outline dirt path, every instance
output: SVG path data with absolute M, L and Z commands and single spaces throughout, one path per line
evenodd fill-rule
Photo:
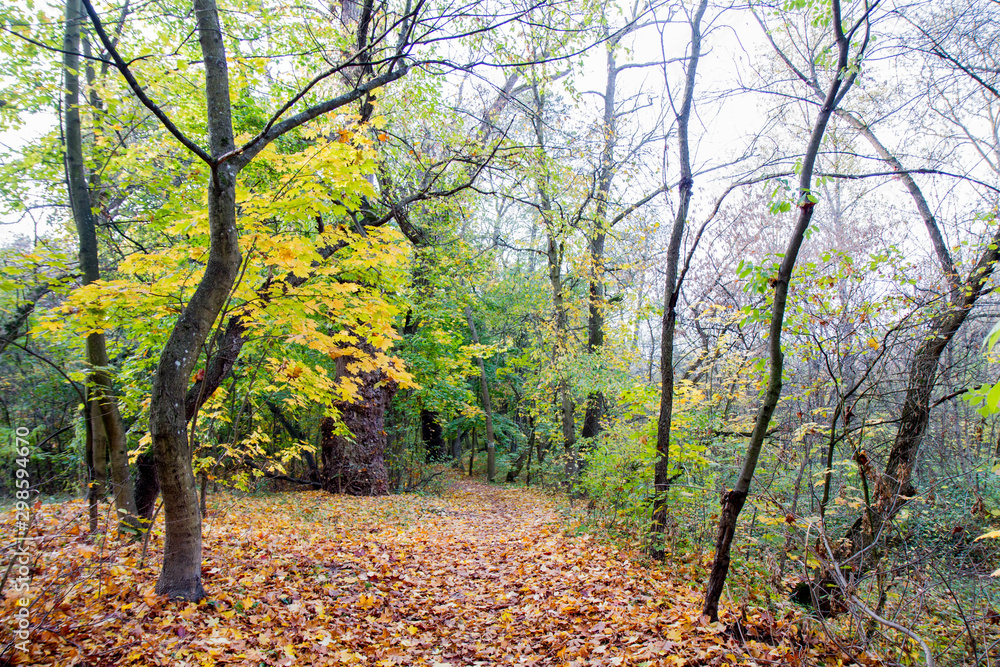
M 462 481 L 453 485 L 441 506 L 431 508 L 403 532 L 379 533 L 375 564 L 362 574 L 377 592 L 376 619 L 367 618 L 373 637 L 369 648 L 381 664 L 489 665 L 498 664 L 674 665 L 697 664 L 735 664 L 736 646 L 723 635 L 723 625 L 704 626 L 696 622 L 699 596 L 676 571 L 671 578 L 636 561 L 635 555 L 621 552 L 588 536 L 568 537 L 560 527 L 552 500 L 536 493 Z
M 681 615 L 663 611 L 662 585 L 651 591 L 649 573 L 625 556 L 586 537 L 568 538 L 562 533 L 551 506 L 520 491 L 501 491 L 468 482 L 452 493 L 453 510 L 448 510 L 389 541 L 405 556 L 402 582 L 415 588 L 389 596 L 388 603 L 393 612 L 414 619 L 420 631 L 413 647 L 443 661 L 470 663 L 560 664 L 572 662 L 618 665 L 656 657 L 658 664 L 683 664 L 669 639 L 671 622 L 684 620 Z M 691 590 L 670 588 L 669 602 L 695 602 Z M 423 600 L 435 600 L 429 608 Z

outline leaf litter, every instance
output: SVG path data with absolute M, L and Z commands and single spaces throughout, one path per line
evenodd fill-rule
M 35 519 L 31 590 L 33 627 L 29 655 L 11 650 L 12 624 L 0 626 L 0 663 L 51 665 L 368 665 L 376 667 L 399 665 L 665 665 L 880 665 L 876 657 L 836 646 L 813 632 L 795 610 L 778 617 L 760 609 L 711 624 L 700 619 L 702 567 L 690 563 L 651 564 L 641 553 L 586 534 L 570 536 L 559 518 L 559 500 L 532 489 L 503 488 L 456 478 L 441 496 L 402 495 L 377 498 L 356 498 L 313 491 L 246 498 L 218 497 L 205 523 L 203 577 L 208 597 L 197 604 L 170 600 L 154 593 L 162 539 L 162 519 L 155 527 L 145 559 L 142 544 L 106 537 L 95 540 L 86 532 L 86 508 L 81 501 L 42 506 Z M 6 589 L 3 616 L 13 618 L 17 595 Z M 13 549 L 5 544 L 1 562 L 5 570 Z M 5 517 L 4 529 L 12 534 L 13 512 Z

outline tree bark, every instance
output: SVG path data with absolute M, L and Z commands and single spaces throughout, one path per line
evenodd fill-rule
M 377 496 L 389 494 L 388 473 L 384 458 L 386 444 L 385 415 L 396 389 L 396 384 L 388 379 L 383 371 L 355 373 L 346 370 L 352 357 L 338 357 L 338 376 L 351 378 L 357 382 L 358 400 L 352 403 L 338 403 L 336 407 L 340 410 L 343 424 L 353 437 L 347 438 L 336 433 L 334 419 L 325 417 L 320 423 L 322 462 L 321 482 L 325 490 L 334 493 L 345 493 L 358 496 Z M 364 354 L 374 354 L 375 350 L 368 343 L 360 343 L 355 346 Z
M 97 238 L 83 155 L 82 131 L 80 114 L 79 75 L 80 25 L 85 17 L 79 0 L 67 0 L 63 52 L 65 96 L 64 121 L 65 149 L 65 169 L 70 203 L 79 239 L 79 259 L 84 286 L 100 279 Z M 87 359 L 91 368 L 89 379 L 94 391 L 88 395 L 95 404 L 91 412 L 99 417 L 106 437 L 111 468 L 112 492 L 121 528 L 139 530 L 128 462 L 128 455 L 124 429 L 110 378 L 105 369 L 109 364 L 104 333 L 91 333 L 86 340 Z
M 803 156 L 798 189 L 798 218 L 779 267 L 777 276 L 773 278 L 774 294 L 769 331 L 769 381 L 747 448 L 746 457 L 734 488 L 723 495 L 713 563 L 706 589 L 703 614 L 713 621 L 718 621 L 718 606 L 729 569 L 731 546 L 739 515 L 745 504 L 766 433 L 782 390 L 783 354 L 781 347 L 781 336 L 790 281 L 799 251 L 813 214 L 815 203 L 812 193 L 812 177 L 818 153 L 829 119 L 843 98 L 852 87 L 857 75 L 856 71 L 849 73 L 848 60 L 853 30 L 849 36 L 844 33 L 839 0 L 831 0 L 832 18 L 831 25 L 834 31 L 838 53 L 837 68 L 815 122 Z M 867 21 L 864 40 L 859 48 L 858 58 L 864 51 L 868 42 Z
M 137 461 L 137 469 L 135 489 L 136 503 L 138 515 L 144 519 L 151 520 L 154 513 L 156 499 L 160 490 L 159 480 L 156 471 L 155 458 L 151 449 L 139 454 Z
M 533 450 L 535 446 L 536 432 L 532 426 L 527 445 L 520 453 L 511 470 L 508 471 L 505 481 L 508 483 L 512 483 L 516 481 L 526 462 L 528 467 L 528 476 L 530 480 L 530 464 Z
M 274 140 L 316 118 L 361 99 L 374 90 L 406 75 L 409 68 L 401 61 L 410 42 L 409 26 L 414 17 L 409 15 L 402 25 L 402 36 L 384 72 L 338 96 L 325 99 L 294 114 L 285 114 L 299 98 L 294 98 L 250 140 L 238 149 L 234 143 L 226 53 L 216 0 L 194 0 L 193 9 L 205 76 L 207 151 L 183 133 L 150 98 L 112 42 L 90 0 L 81 0 L 108 55 L 134 95 L 173 137 L 209 167 L 208 212 L 210 247 L 204 272 L 193 295 L 178 318 L 161 353 L 151 388 L 150 430 L 163 497 L 166 529 L 163 567 L 155 590 L 161 594 L 195 601 L 205 596 L 201 580 L 201 521 L 187 430 L 187 383 L 203 345 L 229 295 L 241 262 L 237 227 L 235 190 L 237 173 Z
M 650 531 L 650 554 L 660 559 L 664 556 L 663 541 L 667 510 L 667 496 L 672 479 L 669 473 L 670 440 L 674 389 L 674 364 L 673 357 L 677 307 L 681 286 L 678 276 L 681 244 L 687 222 L 688 212 L 693 192 L 693 179 L 689 142 L 689 126 L 698 65 L 701 53 L 701 22 L 707 7 L 707 0 L 701 0 L 690 23 L 691 31 L 691 51 L 687 67 L 682 102 L 677 113 L 679 160 L 680 168 L 679 199 L 667 252 L 663 318 L 661 336 L 661 393 L 660 410 L 657 425 L 656 460 L 654 472 L 654 497 Z
M 546 232 L 546 252 L 549 282 L 551 287 L 556 343 L 553 352 L 553 364 L 563 366 L 563 357 L 568 353 L 568 321 L 561 270 L 565 248 L 565 244 L 559 237 L 559 229 L 553 217 L 553 210 L 546 173 L 547 167 L 544 163 L 544 149 L 546 145 L 544 111 L 544 98 L 536 82 L 532 83 L 535 105 L 535 115 L 533 119 L 533 126 L 537 143 L 543 154 L 537 165 L 539 172 L 536 176 L 536 187 L 539 198 L 539 209 Z M 563 437 L 563 448 L 566 459 L 565 470 L 569 481 L 574 481 L 579 471 L 575 442 L 574 407 L 565 370 L 559 369 L 560 378 L 556 385 L 558 411 Z
M 900 161 L 878 138 L 870 127 L 860 118 L 846 110 L 838 109 L 835 113 L 868 141 L 882 161 L 895 171 L 909 194 L 924 224 L 948 288 L 948 307 L 931 320 L 930 330 L 916 351 L 910 364 L 907 386 L 897 432 L 883 474 L 885 484 L 876 485 L 882 494 L 875 499 L 874 513 L 858 518 L 847 533 L 852 545 L 852 560 L 869 547 L 885 521 L 892 517 L 902 504 L 901 500 L 916 493 L 910 480 L 922 439 L 929 422 L 931 396 L 936 384 L 937 370 L 941 356 L 984 290 L 986 281 L 992 273 L 998 260 L 997 245 L 1000 241 L 1000 228 L 991 238 L 974 267 L 964 279 L 959 275 L 937 221 L 918 184 Z M 808 86 L 818 98 L 822 94 L 815 80 L 799 71 L 771 39 L 772 46 L 789 69 Z M 854 572 L 864 568 L 870 559 L 862 563 L 853 563 Z M 875 519 L 866 521 L 867 516 Z
M 605 312 L 606 306 L 603 267 L 607 229 L 607 218 L 608 200 L 612 181 L 617 170 L 614 153 L 617 140 L 617 130 L 615 107 L 617 99 L 616 90 L 619 70 L 616 63 L 615 50 L 624 32 L 606 42 L 606 87 L 603 95 L 604 107 L 602 123 L 603 142 L 597 181 L 596 204 L 594 229 L 589 240 L 590 266 L 588 316 L 588 353 L 592 355 L 599 354 L 603 348 L 605 337 Z M 599 390 L 588 394 L 581 436 L 585 439 L 595 438 L 601 432 L 601 421 L 606 403 L 603 395 Z
M 0 324 L 0 355 L 2 355 L 11 342 L 20 337 L 27 321 L 33 312 L 37 301 L 51 290 L 47 282 L 42 282 L 28 289 L 21 303 L 15 307 L 8 318 Z
M 479 370 L 480 382 L 485 420 L 487 444 L 487 480 L 494 483 L 496 474 L 495 446 L 491 402 L 484 362 L 478 355 L 476 359 Z M 479 345 L 478 335 L 470 306 L 465 306 L 465 314 L 470 330 L 472 344 Z
M 277 404 L 270 400 L 266 400 L 266 405 L 273 415 L 292 438 L 302 442 L 307 442 L 308 438 L 298 425 L 288 419 Z M 302 453 L 309 471 L 309 480 L 313 483 L 320 483 L 320 472 L 312 452 L 304 449 Z
M 201 513 L 192 465 L 185 406 L 187 384 L 198 355 L 233 286 L 241 260 L 237 234 L 235 203 L 236 168 L 230 162 L 212 164 L 208 188 L 210 247 L 206 268 L 195 292 L 181 314 L 163 350 L 154 376 L 150 415 L 150 428 L 163 497 L 165 520 L 164 563 L 156 588 L 156 593 L 195 601 L 205 596 L 201 578 Z M 215 0 L 195 0 L 194 9 L 206 76 L 206 99 L 210 153 L 215 160 L 234 149 L 226 55 Z
M 425 449 L 426 463 L 439 462 L 446 460 L 448 455 L 446 443 L 443 436 L 443 430 L 438 413 L 424 409 L 420 411 L 421 436 Z

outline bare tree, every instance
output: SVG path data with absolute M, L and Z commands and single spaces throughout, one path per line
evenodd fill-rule
M 769 359 L 769 375 L 767 387 L 747 446 L 746 455 L 735 487 L 723 495 L 712 567 L 706 590 L 703 614 L 714 621 L 718 621 L 718 606 L 729 568 L 731 547 L 738 517 L 746 501 L 765 437 L 782 390 L 784 356 L 781 344 L 782 329 L 792 273 L 816 204 L 812 180 L 817 158 L 829 120 L 856 80 L 860 59 L 868 45 L 870 30 L 870 14 L 877 5 L 863 5 L 859 18 L 852 25 L 846 24 L 839 0 L 831 0 L 831 23 L 837 55 L 836 66 L 811 131 L 803 156 L 797 191 L 798 216 L 776 275 L 771 280 L 774 292 L 768 337 Z M 858 47 L 853 66 L 849 58 L 852 41 L 863 27 L 863 38 Z
M 702 0 L 689 18 L 691 31 L 690 52 L 686 65 L 685 80 L 681 103 L 676 111 L 677 135 L 680 171 L 679 196 L 666 256 L 666 277 L 660 351 L 661 394 L 656 446 L 657 456 L 654 473 L 654 496 L 651 527 L 651 551 L 658 556 L 663 556 L 662 542 L 667 510 L 667 493 L 670 485 L 669 466 L 670 442 L 674 387 L 674 338 L 677 315 L 677 305 L 683 277 L 678 278 L 681 244 L 685 232 L 694 183 L 690 154 L 689 131 L 698 66 L 702 48 L 702 21 L 707 8 L 707 0 Z

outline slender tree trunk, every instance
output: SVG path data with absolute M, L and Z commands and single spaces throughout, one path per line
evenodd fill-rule
M 156 588 L 157 593 L 197 601 L 205 595 L 201 579 L 201 515 L 192 464 L 184 405 L 188 381 L 201 349 L 233 286 L 241 260 L 238 242 L 235 202 L 236 168 L 228 162 L 212 164 L 208 187 L 208 206 L 210 237 L 209 256 L 202 279 L 178 320 L 162 352 L 153 380 L 150 420 L 150 428 L 162 493 L 165 518 L 165 539 L 163 567 Z M 227 61 L 215 0 L 194 0 L 194 11 L 206 75 L 206 98 L 209 142 L 212 157 L 216 159 L 234 149 Z
M 81 410 L 85 424 L 86 433 L 85 450 L 85 460 L 87 468 L 87 495 L 89 526 L 89 531 L 92 535 L 97 531 L 98 517 L 98 505 L 100 498 L 100 488 L 101 482 L 97 476 L 95 457 L 95 421 L 91 413 L 93 404 L 88 398 Z
M 0 355 L 2 355 L 11 342 L 23 335 L 26 323 L 34 310 L 37 301 L 50 291 L 49 284 L 45 282 L 34 286 L 27 290 L 21 302 L 0 325 Z
M 605 339 L 605 313 L 606 305 L 603 266 L 608 222 L 607 218 L 608 200 L 612 181 L 617 170 L 614 153 L 617 142 L 616 101 L 617 78 L 619 71 L 616 64 L 615 51 L 620 40 L 621 33 L 617 38 L 609 39 L 606 44 L 606 86 L 603 96 L 604 105 L 603 122 L 603 143 L 600 161 L 596 196 L 595 227 L 589 240 L 590 266 L 588 316 L 588 354 L 595 355 L 602 351 Z M 606 403 L 603 394 L 598 390 L 588 395 L 581 436 L 587 440 L 598 435 L 601 430 L 601 421 Z
M 533 123 L 537 144 L 543 153 L 537 166 L 536 187 L 539 198 L 539 209 L 546 232 L 546 252 L 549 282 L 552 292 L 556 344 L 553 353 L 553 363 L 559 368 L 560 379 L 556 384 L 559 417 L 561 425 L 564 455 L 566 459 L 565 470 L 570 482 L 574 481 L 579 471 L 575 443 L 574 407 L 563 365 L 563 358 L 568 352 L 568 315 L 565 304 L 564 288 L 561 271 L 565 247 L 559 236 L 560 231 L 554 217 L 544 154 L 546 143 L 544 112 L 544 98 L 535 81 L 532 85 L 535 104 L 535 112 Z
M 186 390 L 190 376 L 202 348 L 231 291 L 241 262 L 236 213 L 236 179 L 238 172 L 275 139 L 312 120 L 365 97 L 374 90 L 406 75 L 409 69 L 401 60 L 410 42 L 408 30 L 412 17 L 404 21 L 395 57 L 389 61 L 386 71 L 344 94 L 324 100 L 267 126 L 237 151 L 234 143 L 226 51 L 216 0 L 194 0 L 193 11 L 205 75 L 207 151 L 185 135 L 148 96 L 113 43 L 90 0 L 81 0 L 101 42 L 133 93 L 177 140 L 207 165 L 210 170 L 207 195 L 210 248 L 201 280 L 178 318 L 163 349 L 151 384 L 150 431 L 163 497 L 166 527 L 163 565 L 156 589 L 160 594 L 196 601 L 205 595 L 201 580 L 201 517 L 187 431 Z
M 677 115 L 680 172 L 679 199 L 667 252 L 666 277 L 663 318 L 661 336 L 661 392 L 660 411 L 657 425 L 656 462 L 654 472 L 654 500 L 650 532 L 650 552 L 654 557 L 663 558 L 663 540 L 667 509 L 667 496 L 671 479 L 669 472 L 670 441 L 674 386 L 674 365 L 673 356 L 677 306 L 681 285 L 677 278 L 679 265 L 681 244 L 687 221 L 689 207 L 693 191 L 693 175 L 691 165 L 689 142 L 689 124 L 693 103 L 694 90 L 701 51 L 701 22 L 707 7 L 707 0 L 701 0 L 691 21 L 691 52 L 687 67 L 683 97 Z
M 470 458 L 468 472 L 468 476 L 472 477 L 473 473 L 474 459 L 478 443 L 477 430 L 474 426 L 471 433 L 471 439 Z
M 80 115 L 79 74 L 80 27 L 84 17 L 81 0 L 67 0 L 63 48 L 64 54 L 65 107 L 64 112 L 65 156 L 65 169 L 71 207 L 78 232 L 80 265 L 84 284 L 90 284 L 100 278 L 96 229 L 91 204 L 83 156 L 82 131 Z M 91 368 L 89 383 L 95 388 L 90 395 L 95 405 L 93 411 L 99 418 L 106 436 L 111 468 L 112 491 L 121 526 L 139 529 L 128 462 L 128 455 L 124 429 L 110 378 L 105 369 L 109 364 L 104 333 L 92 333 L 87 337 L 86 346 L 88 362 Z
M 531 469 L 532 451 L 533 451 L 536 439 L 536 431 L 532 429 L 527 449 L 526 474 L 526 479 L 525 486 L 530 485 L 531 479 Z
M 770 364 L 768 385 L 747 448 L 746 456 L 735 487 L 723 494 L 713 562 L 706 590 L 703 614 L 713 621 L 718 621 L 718 606 L 729 569 L 731 546 L 739 515 L 745 504 L 766 433 L 782 390 L 783 354 L 781 347 L 781 336 L 790 281 L 799 251 L 813 214 L 815 202 L 812 192 L 812 176 L 819 150 L 829 119 L 854 82 L 857 73 L 848 73 L 848 59 L 850 47 L 850 37 L 844 34 L 839 0 L 831 0 L 832 14 L 831 25 L 835 34 L 838 53 L 837 68 L 815 122 L 803 157 L 798 189 L 798 218 L 776 275 L 772 280 L 775 287 L 768 341 Z M 859 58 L 868 44 L 867 31 L 859 50 Z
M 910 480 L 922 439 L 929 422 L 931 396 L 936 385 L 937 369 L 941 356 L 984 290 L 986 281 L 992 273 L 998 260 L 999 229 L 993 236 L 973 268 L 964 280 L 959 275 L 934 215 L 917 183 L 897 157 L 880 141 L 871 128 L 858 117 L 846 110 L 838 109 L 835 113 L 870 143 L 882 161 L 895 171 L 910 195 L 925 227 L 948 286 L 948 308 L 931 320 L 930 329 L 915 353 L 910 366 L 907 387 L 895 440 L 885 467 L 884 476 L 887 483 L 879 486 L 887 494 L 875 499 L 876 511 L 858 518 L 848 532 L 854 557 L 869 546 L 883 523 L 901 507 L 900 496 L 911 496 L 914 492 Z M 783 62 L 821 99 L 823 94 L 817 82 L 798 70 L 772 40 L 772 45 Z M 832 460 L 832 442 L 822 508 L 826 507 L 829 496 L 830 480 L 829 464 Z M 855 570 L 863 569 L 871 559 L 866 559 L 866 563 L 854 563 Z
M 484 362 L 482 358 L 477 356 L 477 364 L 479 368 L 480 382 L 485 418 L 487 445 L 487 478 L 489 482 L 495 481 L 496 472 L 495 449 L 491 402 Z M 469 327 L 473 344 L 480 345 L 471 307 L 465 306 L 465 313 Z

